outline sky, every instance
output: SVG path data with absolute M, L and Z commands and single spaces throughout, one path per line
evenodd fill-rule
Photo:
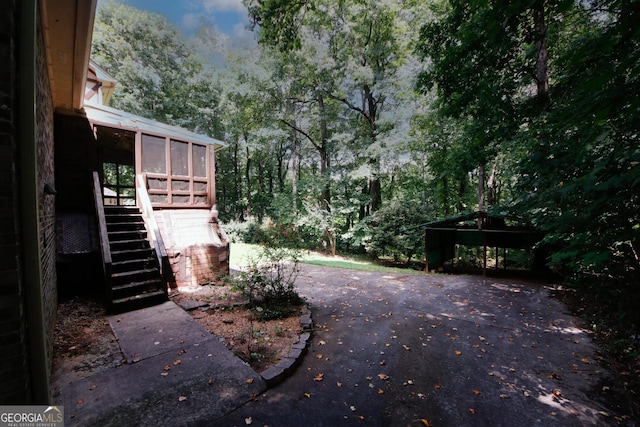
M 119 2 L 143 10 L 154 12 L 162 15 L 179 28 L 187 35 L 191 33 L 201 18 L 204 17 L 221 32 L 233 38 L 253 38 L 253 34 L 247 28 L 249 21 L 247 10 L 240 0 L 116 0 Z

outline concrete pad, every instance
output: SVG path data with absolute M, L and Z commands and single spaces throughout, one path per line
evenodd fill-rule
M 115 315 L 108 318 L 110 325 L 119 343 L 128 363 L 133 363 L 197 343 L 212 337 L 208 331 L 194 321 L 192 317 L 173 302 L 169 301 L 162 304 L 143 309 Z
M 171 425 L 188 425 L 202 419 L 216 419 L 241 406 L 266 389 L 265 381 L 249 367 L 234 355 L 214 337 L 194 344 L 185 345 L 168 352 L 145 359 L 138 363 L 127 365 L 69 384 L 63 388 L 55 403 L 65 406 L 65 425 L 100 426 L 120 426 L 129 425 L 148 426 Z

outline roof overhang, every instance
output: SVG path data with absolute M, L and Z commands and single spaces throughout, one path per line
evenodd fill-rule
M 75 111 L 82 108 L 86 81 L 97 0 L 39 0 L 44 34 L 48 69 L 54 107 L 57 110 Z
M 212 145 L 216 151 L 226 146 L 225 142 L 207 136 L 190 131 L 180 127 L 166 124 L 132 114 L 110 107 L 102 105 L 86 104 L 84 108 L 87 118 L 95 125 L 100 125 L 108 127 L 169 137 L 177 140 L 209 145 Z

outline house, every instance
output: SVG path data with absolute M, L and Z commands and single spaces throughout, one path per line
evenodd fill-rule
M 207 282 L 216 271 L 227 272 L 228 241 L 217 223 L 215 207 L 215 152 L 224 145 L 219 141 L 181 129 L 130 115 L 105 105 L 117 82 L 88 60 L 97 0 L 6 0 L 0 7 L 0 51 L 3 55 L 0 67 L 0 256 L 0 382 L 0 404 L 48 404 L 55 317 L 58 292 L 105 289 L 108 299 L 122 290 L 109 287 L 118 280 L 120 288 L 137 287 L 120 281 L 134 274 L 157 274 L 161 289 L 147 292 L 165 299 L 167 286 Z M 132 271 L 124 271 L 125 266 L 141 262 L 127 258 L 117 259 L 114 253 L 144 252 L 154 254 Z M 123 296 L 123 300 L 145 299 L 134 294 Z M 140 249 L 120 249 L 129 244 L 140 245 Z M 128 221 L 127 229 L 113 228 Z

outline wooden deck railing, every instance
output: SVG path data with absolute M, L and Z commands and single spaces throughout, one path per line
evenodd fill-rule
M 138 206 L 140 207 L 144 221 L 148 231 L 149 240 L 152 246 L 155 250 L 158 261 L 160 267 L 163 284 L 163 289 L 166 294 L 168 285 L 171 275 L 171 268 L 168 260 L 168 256 L 166 250 L 159 227 L 157 223 L 146 186 L 146 179 L 144 175 L 138 174 L 136 177 L 136 194 L 138 201 Z
M 103 194 L 99 176 L 97 171 L 93 171 L 93 195 L 96 215 L 98 223 L 98 227 L 100 246 L 104 276 L 105 286 L 105 298 L 110 305 L 112 301 L 112 288 L 111 284 L 112 260 L 108 236 L 103 201 Z

